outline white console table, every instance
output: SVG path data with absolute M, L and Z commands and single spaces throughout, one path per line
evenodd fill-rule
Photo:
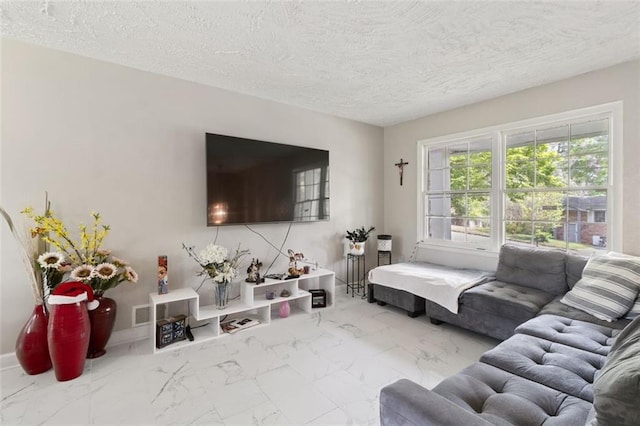
M 151 320 L 150 325 L 151 344 L 155 353 L 181 348 L 187 345 L 197 344 L 226 335 L 221 329 L 220 324 L 222 318 L 226 320 L 243 317 L 249 317 L 259 320 L 261 326 L 270 324 L 272 320 L 280 320 L 278 309 L 281 302 L 288 300 L 292 308 L 289 318 L 301 314 L 309 313 L 313 310 L 310 289 L 324 289 L 326 293 L 327 308 L 334 305 L 335 288 L 335 272 L 326 270 L 320 269 L 293 279 L 283 280 L 266 279 L 264 283 L 258 284 L 242 282 L 240 299 L 231 301 L 225 309 L 221 310 L 217 309 L 215 305 L 200 306 L 199 296 L 191 287 L 172 290 L 166 294 L 150 293 L 149 298 Z M 163 348 L 157 349 L 156 341 L 157 305 L 173 303 L 186 302 L 189 310 L 188 314 L 197 321 L 210 321 L 206 326 L 191 329 L 194 336 L 194 341 L 185 340 L 173 343 Z M 266 291 L 274 291 L 277 296 L 271 300 L 266 299 Z M 289 297 L 280 297 L 280 293 L 285 289 L 291 293 Z

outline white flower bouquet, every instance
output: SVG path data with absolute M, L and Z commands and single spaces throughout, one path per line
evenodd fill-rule
M 206 275 L 211 278 L 217 283 L 230 283 L 236 277 L 239 266 L 242 259 L 249 254 L 249 250 L 240 250 L 240 246 L 236 249 L 233 257 L 228 258 L 229 254 L 228 250 L 221 246 L 211 243 L 198 253 L 196 253 L 193 246 L 187 246 L 183 244 L 183 249 L 187 252 L 189 256 L 195 260 L 202 269 L 197 275 Z

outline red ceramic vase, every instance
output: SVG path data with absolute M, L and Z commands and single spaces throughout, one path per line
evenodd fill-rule
M 48 337 L 49 349 L 57 381 L 68 381 L 80 376 L 84 370 L 85 360 L 88 348 L 91 328 L 85 301 L 67 304 L 51 305 L 51 311 L 48 328 Z
M 91 329 L 89 346 L 87 354 L 87 358 L 91 359 L 100 357 L 106 353 L 105 348 L 110 338 L 115 323 L 117 308 L 115 300 L 97 295 L 96 299 L 101 304 L 95 309 L 88 312 L 91 325 Z
M 21 330 L 17 338 L 15 348 L 18 361 L 25 372 L 30 375 L 34 375 L 42 373 L 52 368 L 47 339 L 47 327 L 49 317 L 44 305 L 36 305 L 33 310 L 31 316 Z

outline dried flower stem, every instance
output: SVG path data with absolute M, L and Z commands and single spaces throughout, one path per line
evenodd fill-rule
M 0 211 L 20 248 L 22 252 L 22 260 L 29 277 L 30 285 L 36 304 L 41 306 L 44 302 L 44 293 L 41 278 L 37 272 L 33 264 L 37 251 L 37 245 L 35 248 L 35 253 L 33 245 L 28 245 L 25 240 L 21 237 L 17 231 L 9 214 L 0 206 Z

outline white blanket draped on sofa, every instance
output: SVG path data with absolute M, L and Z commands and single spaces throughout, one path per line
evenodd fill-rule
M 409 292 L 443 306 L 454 314 L 458 313 L 458 298 L 463 291 L 476 285 L 495 279 L 495 273 L 477 270 L 465 269 L 460 269 L 424 262 L 411 262 L 409 263 L 399 263 L 376 267 L 369 272 L 369 282 L 388 287 Z

